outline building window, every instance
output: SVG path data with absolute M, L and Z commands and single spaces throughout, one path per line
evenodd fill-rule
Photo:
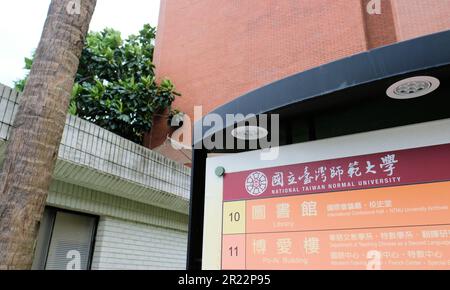
M 41 224 L 38 239 L 33 266 L 34 270 L 90 270 L 95 236 L 98 222 L 98 217 L 76 213 L 53 208 L 46 208 Z

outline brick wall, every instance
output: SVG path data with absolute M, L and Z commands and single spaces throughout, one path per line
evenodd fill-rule
M 395 13 L 396 29 L 399 40 L 405 40 L 417 37 L 423 35 L 429 34 L 450 29 L 450 0 L 390 0 L 393 5 Z
M 136 270 L 185 270 L 186 264 L 187 234 L 184 232 L 154 226 L 107 217 L 101 217 L 97 232 L 97 236 L 92 265 L 92 270 L 125 270 L 129 269 Z
M 397 41 L 396 29 L 395 27 L 393 6 L 391 1 L 382 0 L 381 5 L 381 14 L 371 14 L 367 13 L 367 7 L 372 3 L 371 0 L 363 0 L 363 9 L 362 14 L 364 19 L 365 25 L 365 29 L 367 45 L 367 49 L 372 49 L 378 47 L 391 44 Z
M 365 50 L 366 44 L 360 1 L 313 0 L 285 0 L 281 1 L 263 0 L 161 0 L 161 13 L 155 53 L 155 64 L 159 78 L 167 76 L 175 82 L 178 91 L 184 94 L 173 105 L 192 116 L 194 105 L 203 105 L 206 113 L 246 92 L 289 75 Z
M 450 0 L 382 0 L 382 15 L 368 15 L 366 8 L 369 0 L 281 0 L 162 0 L 154 60 L 159 78 L 168 77 L 173 80 L 178 90 L 184 95 L 176 100 L 174 107 L 192 116 L 194 105 L 202 105 L 204 114 L 252 90 L 290 75 L 348 56 L 370 49 L 441 30 L 450 29 Z M 167 127 L 157 125 L 152 135 L 151 147 L 154 148 L 164 141 L 168 133 Z

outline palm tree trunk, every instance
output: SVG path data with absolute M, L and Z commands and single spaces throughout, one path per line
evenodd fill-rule
M 6 151 L 6 158 L 3 165 L 0 177 L 0 269 L 30 269 L 32 264 L 37 235 L 52 177 L 53 172 L 66 119 L 67 110 L 84 42 L 97 0 L 52 0 L 50 6 L 40 42 L 37 49 L 34 62 L 20 102 L 11 138 Z

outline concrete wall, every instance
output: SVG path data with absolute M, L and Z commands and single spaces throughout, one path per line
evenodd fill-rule
M 81 184 L 85 187 L 143 203 L 187 214 L 189 210 L 190 169 L 158 153 L 130 141 L 78 117 L 68 115 L 58 153 L 58 158 L 53 175 L 57 179 L 73 184 Z M 0 83 L 0 163 L 3 159 L 5 146 L 9 138 L 21 96 L 18 92 Z
M 92 269 L 184 269 L 186 259 L 190 170 L 148 149 L 133 143 L 88 122 L 70 115 L 67 120 L 47 201 L 47 206 L 98 216 L 100 220 L 92 265 Z M 3 159 L 18 105 L 19 94 L 10 88 L 0 84 L 0 163 Z

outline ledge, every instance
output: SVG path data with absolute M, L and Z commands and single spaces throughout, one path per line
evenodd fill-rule
M 54 179 L 77 185 L 159 207 L 187 214 L 189 209 L 190 169 L 169 159 L 158 153 L 136 144 L 80 118 L 68 115 L 59 151 L 59 155 L 54 173 Z M 18 105 L 20 94 L 5 86 L 0 85 L 0 157 L 4 159 L 4 153 Z

